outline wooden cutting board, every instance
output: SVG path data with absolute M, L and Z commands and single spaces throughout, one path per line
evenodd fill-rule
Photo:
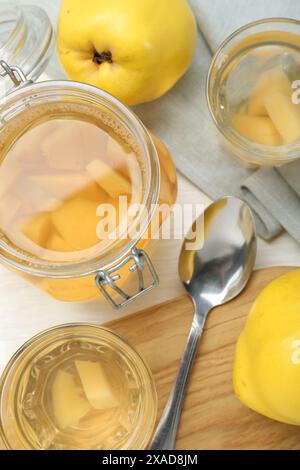
M 290 270 L 291 268 L 278 267 L 259 270 L 254 273 L 247 287 L 239 297 L 226 305 L 215 309 L 209 315 L 188 389 L 178 435 L 176 448 L 192 450 L 201 449 L 300 449 L 300 427 L 285 425 L 266 418 L 248 409 L 237 400 L 232 390 L 232 369 L 235 344 L 253 302 L 262 289 L 272 280 Z M 175 378 L 193 315 L 193 306 L 187 295 L 177 299 L 109 323 L 105 325 L 129 340 L 143 356 L 152 370 L 156 383 L 159 401 L 158 415 L 160 416 Z

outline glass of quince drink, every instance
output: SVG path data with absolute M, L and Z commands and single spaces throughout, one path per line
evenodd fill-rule
M 234 33 L 221 44 L 212 61 L 208 75 L 207 94 L 209 109 L 223 142 L 228 150 L 248 165 L 267 165 L 278 166 L 300 158 L 300 22 L 292 19 L 267 19 L 248 24 Z
M 20 450 L 70 450 L 145 449 L 153 431 L 157 410 L 157 397 L 151 372 L 141 357 L 130 345 L 117 335 L 106 329 L 86 324 L 70 324 L 53 328 L 43 332 L 31 339 L 17 351 L 8 364 L 1 378 L 0 387 L 0 435 L 8 449 Z
M 157 277 L 150 259 L 144 250 L 153 232 L 169 214 L 166 210 L 156 218 L 160 203 L 170 209 L 176 198 L 176 173 L 170 154 L 159 140 L 150 135 L 135 115 L 115 98 L 99 89 L 84 84 L 66 81 L 53 81 L 30 84 L 21 82 L 19 88 L 4 98 L 1 103 L 0 147 L 0 248 L 1 260 L 55 298 L 65 301 L 83 301 L 97 297 L 100 290 L 115 307 L 122 306 L 157 284 Z

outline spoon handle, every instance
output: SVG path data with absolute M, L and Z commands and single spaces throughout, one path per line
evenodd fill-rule
M 149 449 L 152 450 L 170 450 L 174 449 L 179 422 L 184 399 L 185 391 L 196 354 L 198 349 L 199 343 L 203 329 L 199 324 L 195 315 L 180 366 L 176 381 L 173 387 L 156 431 Z

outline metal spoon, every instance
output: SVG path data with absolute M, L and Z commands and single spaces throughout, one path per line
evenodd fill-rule
M 204 215 L 196 220 L 184 240 L 179 259 L 179 275 L 184 286 L 194 303 L 195 313 L 187 343 L 181 362 L 177 378 L 152 441 L 150 449 L 155 450 L 174 450 L 177 431 L 184 399 L 185 390 L 207 316 L 211 309 L 229 301 L 238 295 L 246 285 L 252 272 L 255 263 L 257 243 L 253 219 L 250 209 L 243 201 L 233 197 L 226 197 L 215 202 L 204 211 Z

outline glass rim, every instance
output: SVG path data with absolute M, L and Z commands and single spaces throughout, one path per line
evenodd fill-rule
M 70 329 L 70 334 L 74 330 L 85 328 L 89 329 L 96 337 L 98 332 L 99 339 L 101 339 L 101 333 L 105 333 L 111 338 L 113 343 L 117 343 L 122 346 L 126 346 L 130 351 L 138 360 L 140 364 L 136 367 L 139 372 L 144 372 L 149 384 L 150 399 L 152 402 L 151 406 L 153 406 L 152 421 L 148 431 L 144 438 L 140 443 L 142 450 L 149 442 L 153 432 L 156 420 L 157 414 L 158 401 L 157 392 L 153 375 L 148 365 L 144 359 L 134 346 L 125 338 L 111 329 L 101 325 L 96 325 L 91 323 L 77 322 L 69 323 L 57 325 L 48 328 L 34 335 L 22 344 L 9 359 L 0 377 L 0 436 L 6 448 L 10 450 L 13 450 L 5 431 L 3 423 L 2 413 L 3 395 L 5 383 L 11 370 L 22 354 L 26 352 L 31 347 L 46 338 L 50 334 L 57 331 L 61 331 L 64 335 L 68 335 L 62 330 L 66 329 Z M 85 335 L 82 333 L 74 331 L 74 338 L 78 338 Z M 56 341 L 61 341 L 62 338 L 57 337 Z
M 273 17 L 271 18 L 264 18 L 250 22 L 237 29 L 221 42 L 213 56 L 207 73 L 206 84 L 206 99 L 210 115 L 215 125 L 224 138 L 237 147 L 242 151 L 248 150 L 251 143 L 251 158 L 248 160 L 257 159 L 264 163 L 268 164 L 270 160 L 270 154 L 272 154 L 272 162 L 279 164 L 291 162 L 299 158 L 300 150 L 300 142 L 276 146 L 268 146 L 251 141 L 241 135 L 229 126 L 224 126 L 217 117 L 213 107 L 211 96 L 213 70 L 225 47 L 229 46 L 232 40 L 236 39 L 239 35 L 260 25 L 276 23 L 280 24 L 291 24 L 299 27 L 299 37 L 300 35 L 300 20 L 284 17 Z M 288 156 L 287 151 L 292 151 Z
M 79 277 L 85 277 L 96 273 L 100 270 L 109 268 L 127 255 L 136 245 L 147 230 L 153 216 L 159 195 L 160 187 L 160 171 L 157 150 L 149 133 L 135 113 L 113 96 L 101 89 L 84 83 L 66 80 L 48 80 L 28 85 L 23 88 L 13 91 L 0 100 L 1 109 L 0 113 L 9 112 L 16 103 L 20 103 L 24 106 L 25 99 L 36 98 L 44 95 L 47 100 L 47 89 L 53 89 L 55 93 L 62 92 L 77 93 L 92 97 L 112 112 L 117 118 L 123 118 L 133 134 L 138 138 L 148 165 L 146 169 L 147 174 L 143 204 L 145 209 L 133 223 L 140 227 L 135 236 L 130 238 L 118 248 L 119 238 L 106 251 L 83 260 L 72 262 L 54 262 L 33 257 L 27 257 L 0 241 L 0 260 L 14 269 L 36 277 L 42 277 L 64 279 Z

